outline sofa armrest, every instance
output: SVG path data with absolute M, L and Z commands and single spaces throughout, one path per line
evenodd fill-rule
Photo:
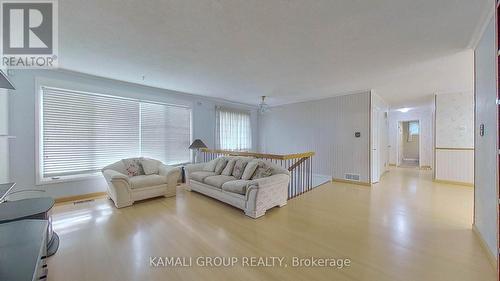
M 129 183 L 129 177 L 126 175 L 110 169 L 107 169 L 102 172 L 105 178 L 108 182 L 119 181 L 125 181 L 128 185 Z
M 290 180 L 290 176 L 285 174 L 276 174 L 271 176 L 253 180 L 248 184 L 247 193 L 248 195 L 249 190 L 253 189 L 266 188 L 273 186 L 286 184 L 288 187 L 288 184 Z
M 286 205 L 288 194 L 288 187 L 290 180 L 290 176 L 285 174 L 276 174 L 269 177 L 254 180 L 248 185 L 245 196 L 246 202 L 245 213 L 251 217 L 256 218 L 262 216 L 266 211 L 266 210 L 275 206 L 282 206 Z
M 165 177 L 167 182 L 167 190 L 166 197 L 175 196 L 176 192 L 176 187 L 178 183 L 181 176 L 181 168 L 172 166 L 169 166 L 164 164 L 160 164 L 158 167 L 159 171 L 159 175 Z
M 107 169 L 102 171 L 108 185 L 108 194 L 114 202 L 116 207 L 119 208 L 129 206 L 133 203 L 131 196 L 131 192 L 129 178 L 127 175 L 123 174 L 111 169 Z
M 185 169 L 186 173 L 190 173 L 198 171 L 202 171 L 205 167 L 206 163 L 200 163 L 196 164 L 189 164 L 185 166 Z
M 178 174 L 178 176 L 180 176 L 181 170 L 179 167 L 176 167 L 163 164 L 158 165 L 159 175 L 164 176 L 170 177 L 176 175 L 174 174 Z

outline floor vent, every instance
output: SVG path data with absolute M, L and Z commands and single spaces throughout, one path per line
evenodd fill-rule
M 95 200 L 93 199 L 89 199 L 87 200 L 76 201 L 72 203 L 75 205 L 89 202 L 93 202 Z
M 346 173 L 345 175 L 345 179 L 349 180 L 360 181 L 360 176 L 361 175 L 357 174 Z

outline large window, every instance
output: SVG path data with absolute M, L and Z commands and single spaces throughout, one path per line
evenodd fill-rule
M 141 103 L 141 151 L 143 156 L 160 160 L 164 163 L 169 164 L 175 164 L 190 162 L 190 153 L 188 149 L 191 137 L 190 124 L 190 110 L 186 108 L 160 104 L 148 103 Z
M 228 150 L 251 150 L 252 146 L 252 134 L 250 113 L 248 112 L 224 108 L 217 108 L 217 144 L 219 149 Z
M 40 155 L 39 176 L 41 180 L 52 180 L 67 176 L 84 175 L 98 172 L 102 167 L 124 158 L 140 156 L 155 158 L 167 164 L 178 164 L 190 161 L 190 152 L 188 148 L 190 141 L 190 120 L 191 112 L 189 108 L 163 104 L 159 104 L 110 96 L 45 87 L 42 87 L 41 93 L 40 122 Z

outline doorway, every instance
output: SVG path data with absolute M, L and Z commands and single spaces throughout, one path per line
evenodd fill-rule
M 400 121 L 398 125 L 398 131 L 399 135 L 398 140 L 398 154 L 397 165 L 400 167 L 420 167 L 420 120 L 411 120 L 409 121 Z

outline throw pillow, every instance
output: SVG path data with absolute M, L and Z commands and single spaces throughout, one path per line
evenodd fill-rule
M 225 167 L 221 174 L 227 176 L 231 176 L 236 160 L 236 159 L 232 158 L 234 159 L 229 159 L 228 162 Z
M 143 166 L 144 174 L 147 175 L 158 174 L 159 172 L 158 161 L 151 159 L 146 159 L 146 158 L 141 161 L 142 168 Z
M 221 175 L 221 174 L 223 170 L 226 166 L 228 162 L 228 160 L 223 158 L 221 159 L 217 162 L 217 164 L 215 168 L 215 174 L 217 175 Z
M 257 161 L 252 161 L 247 164 L 245 169 L 241 178 L 243 180 L 250 180 L 258 167 L 258 163 L 259 164 Z
M 133 158 L 129 159 L 123 159 L 122 161 L 125 167 L 126 172 L 127 170 L 127 175 L 130 177 L 138 176 L 140 175 L 144 175 L 144 171 L 142 166 L 141 163 L 141 159 L 136 158 Z
M 248 160 L 238 159 L 235 163 L 232 174 L 236 179 L 241 179 L 242 176 L 244 172 L 245 168 L 248 163 Z
M 253 175 L 252 179 L 257 179 L 271 176 L 272 174 L 272 168 L 265 163 L 264 162 L 260 162 L 262 163 L 259 163 L 257 168 L 254 174 Z
M 206 163 L 204 168 L 203 170 L 211 172 L 214 172 L 215 170 L 215 168 L 217 164 L 220 159 L 221 158 L 217 158 L 217 159 L 212 160 Z

